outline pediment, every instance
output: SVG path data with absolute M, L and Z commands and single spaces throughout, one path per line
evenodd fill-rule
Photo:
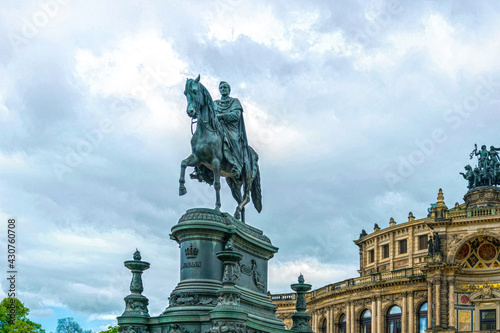
M 500 291 L 488 285 L 485 285 L 480 289 L 473 292 L 470 296 L 470 298 L 471 302 L 473 302 L 492 301 L 493 300 L 500 301 Z

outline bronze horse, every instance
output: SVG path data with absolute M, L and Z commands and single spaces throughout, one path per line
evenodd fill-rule
M 249 155 L 248 162 L 244 164 L 240 177 L 236 178 L 232 172 L 232 167 L 224 156 L 223 149 L 223 143 L 224 133 L 221 125 L 217 119 L 215 105 L 209 92 L 200 82 L 200 75 L 195 79 L 187 79 L 184 93 L 187 99 L 187 115 L 197 120 L 196 130 L 193 135 L 191 141 L 192 154 L 181 162 L 179 196 L 187 193 L 185 185 L 185 172 L 187 166 L 195 167 L 195 173 L 191 177 L 208 183 L 214 186 L 216 194 L 216 203 L 215 208 L 218 212 L 221 206 L 220 195 L 220 177 L 224 176 L 238 205 L 234 214 L 234 218 L 245 220 L 244 216 L 245 206 L 250 200 L 250 195 L 256 211 L 260 212 L 262 208 L 262 202 L 260 182 L 260 173 L 258 165 L 258 156 L 254 150 L 248 146 L 246 148 Z M 243 185 L 243 196 L 241 191 Z

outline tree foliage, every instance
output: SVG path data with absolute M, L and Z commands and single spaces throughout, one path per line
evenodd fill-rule
M 120 326 L 108 326 L 108 329 L 104 331 L 99 332 L 101 333 L 118 333 L 119 327 Z
M 92 333 L 92 331 L 90 330 L 83 330 L 77 322 L 71 317 L 67 317 L 67 318 L 58 319 L 58 323 L 56 331 L 56 333 Z
M 5 333 L 45 333 L 40 324 L 35 323 L 28 319 L 27 317 L 30 311 L 29 308 L 25 307 L 23 303 L 16 298 L 7 297 L 3 299 L 0 303 L 0 332 Z M 11 322 L 11 315 L 13 315 L 13 320 Z

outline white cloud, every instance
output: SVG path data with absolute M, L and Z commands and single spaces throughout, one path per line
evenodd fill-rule
M 432 158 L 399 184 L 405 190 L 389 190 L 381 170 L 397 168 L 397 156 L 414 148 L 414 140 L 427 137 L 444 122 L 439 111 L 470 95 L 477 84 L 477 75 L 499 68 L 498 20 L 489 6 L 477 3 L 472 11 L 464 4 L 405 3 L 405 9 L 381 23 L 388 2 L 377 0 L 365 5 L 354 2 L 315 4 L 228 0 L 204 2 L 143 1 L 72 2 L 20 53 L 1 52 L 0 110 L 3 128 L 0 155 L 0 217 L 18 216 L 23 228 L 19 235 L 23 275 L 22 298 L 37 316 L 55 325 L 59 313 L 79 313 L 89 320 L 81 326 L 96 329 L 123 311 L 123 297 L 129 293 L 130 274 L 123 264 L 137 246 L 152 267 L 144 275 L 145 295 L 150 298 L 150 313 L 159 314 L 178 279 L 178 247 L 168 239 L 168 230 L 188 207 L 214 205 L 214 188 L 192 181 L 187 197 L 177 197 L 179 162 L 189 154 L 189 119 L 185 113 L 184 80 L 202 73 L 202 81 L 216 99 L 219 80 L 228 80 L 244 108 L 249 142 L 260 156 L 265 207 L 261 215 L 249 210 L 247 222 L 264 230 L 287 259 L 280 262 L 278 255 L 270 262 L 270 291 L 287 293 L 300 272 L 315 288 L 356 275 L 358 252 L 351 240 L 363 228 L 369 230 L 375 221 L 385 227 L 391 216 L 402 223 L 410 210 L 423 216 L 429 202 L 435 201 L 435 188 L 447 186 L 450 198 L 460 199 L 466 189 L 451 162 L 461 158 L 466 165 L 471 142 L 494 144 L 498 137 L 496 128 L 485 124 L 499 122 L 499 113 L 484 103 L 467 121 L 467 131 L 448 132 L 448 142 L 435 147 Z M 60 181 L 55 181 L 52 163 L 64 159 L 106 117 L 116 126 Z M 40 7 L 38 2 L 21 3 L 0 9 L 1 33 L 20 32 L 24 17 Z M 221 196 L 231 213 L 235 207 L 226 185 Z M 373 24 L 377 31 L 363 41 L 355 35 Z M 283 229 L 298 230 L 292 237 Z M 116 109 L 115 102 L 125 103 Z
M 316 257 L 305 257 L 292 261 L 274 261 L 269 264 L 269 288 L 272 293 L 282 293 L 293 292 L 289 286 L 293 283 L 297 283 L 297 279 L 300 273 L 303 274 L 306 283 L 312 284 L 314 289 L 322 287 L 328 284 L 339 282 L 352 277 L 356 273 L 357 265 L 340 265 L 320 262 Z
M 29 166 L 30 164 L 30 160 L 26 154 L 21 152 L 8 154 L 9 153 L 4 153 L 0 152 L 0 170 L 3 171 L 9 170 L 12 171 L 19 171 Z
M 273 12 L 272 6 L 250 2 L 240 2 L 231 7 L 209 10 L 210 14 L 206 16 L 208 28 L 208 37 L 213 40 L 230 42 L 236 40 L 241 36 L 245 36 L 258 43 L 268 46 L 275 46 L 283 50 L 289 49 L 291 46 L 286 37 L 287 30 L 282 21 L 277 18 Z M 253 13 L 248 16 L 247 13 Z
M 91 93 L 116 98 L 112 105 L 123 112 L 119 115 L 114 115 L 113 122 L 120 128 L 143 137 L 159 136 L 178 131 L 185 122 L 185 111 L 184 98 L 179 91 L 180 86 L 186 78 L 187 65 L 172 48 L 171 42 L 164 38 L 156 31 L 150 30 L 119 40 L 113 47 L 105 49 L 100 55 L 85 49 L 77 50 L 75 72 L 87 86 Z M 103 112 L 97 108 L 94 112 Z M 131 98 L 134 102 L 129 102 Z
M 174 51 L 170 42 L 161 36 L 160 32 L 151 30 L 141 32 L 133 36 L 127 37 L 115 43 L 114 47 L 102 50 L 100 55 L 96 55 L 90 50 L 82 49 L 76 51 L 76 64 L 75 69 L 77 74 L 88 86 L 91 92 L 95 94 L 104 94 L 105 96 L 130 97 L 145 99 L 151 90 L 168 88 L 180 84 L 185 77 L 186 69 L 186 63 L 179 58 L 178 54 Z

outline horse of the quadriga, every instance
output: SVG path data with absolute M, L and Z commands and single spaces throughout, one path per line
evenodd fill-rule
M 191 140 L 192 154 L 181 162 L 179 196 L 187 193 L 185 185 L 185 172 L 187 166 L 195 167 L 195 173 L 192 177 L 215 186 L 216 202 L 215 209 L 219 211 L 221 206 L 220 195 L 220 176 L 225 177 L 234 198 L 238 204 L 234 217 L 244 222 L 244 214 L 245 206 L 250 200 L 250 194 L 256 211 L 260 212 L 262 208 L 262 202 L 260 182 L 260 173 L 257 161 L 258 157 L 255 151 L 250 146 L 246 147 L 249 157 L 244 165 L 240 177 L 236 178 L 232 172 L 232 167 L 223 154 L 223 138 L 224 134 L 220 123 L 216 116 L 215 105 L 207 89 L 199 82 L 200 76 L 195 79 L 187 79 L 184 93 L 187 99 L 187 114 L 192 118 L 197 120 L 197 126 Z M 240 189 L 243 185 L 243 195 Z

